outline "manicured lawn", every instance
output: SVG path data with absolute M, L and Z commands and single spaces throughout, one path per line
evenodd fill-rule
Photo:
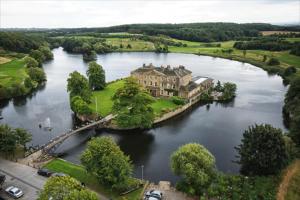
M 287 38 L 284 40 L 286 40 L 290 42 L 300 42 L 300 38 Z
M 121 80 L 108 84 L 104 90 L 98 91 L 93 92 L 92 98 L 92 102 L 89 106 L 96 112 L 102 116 L 106 116 L 112 112 L 113 102 L 111 98 L 112 98 L 116 91 L 124 85 L 124 80 Z M 154 110 L 156 116 L 158 116 L 162 113 L 163 109 L 167 109 L 171 110 L 177 107 L 178 106 L 171 101 L 172 100 L 164 99 L 158 99 L 151 105 Z M 96 111 L 96 99 L 97 101 L 97 108 L 98 110 Z
M 61 172 L 67 174 L 76 179 L 80 181 L 85 183 L 87 187 L 91 188 L 91 189 L 115 200 L 120 200 L 124 197 L 131 200 L 138 200 L 138 198 L 142 190 L 143 189 L 139 189 L 133 192 L 123 196 L 121 197 L 117 194 L 111 191 L 111 190 L 100 185 L 96 179 L 95 176 L 88 174 L 83 166 L 74 164 L 61 159 L 55 159 L 50 162 L 44 166 L 46 168 L 52 171 L 57 172 Z
M 162 113 L 164 109 L 172 110 L 176 108 L 177 107 L 179 107 L 170 100 L 168 99 L 157 99 L 152 105 L 152 107 L 156 116 L 160 116 Z
M 105 116 L 111 113 L 113 104 L 112 98 L 116 91 L 124 85 L 124 81 L 123 80 L 119 80 L 121 81 L 118 81 L 108 84 L 104 90 L 98 91 L 93 92 L 92 98 L 92 102 L 90 105 L 90 106 L 93 110 L 102 116 Z M 97 108 L 98 110 L 96 111 L 96 99 L 97 101 Z
M 22 59 L 16 59 L 9 62 L 2 64 L 0 64 L 0 84 L 5 87 L 9 87 L 14 83 L 18 84 L 22 83 L 27 76 L 28 76 L 25 71 L 24 62 Z

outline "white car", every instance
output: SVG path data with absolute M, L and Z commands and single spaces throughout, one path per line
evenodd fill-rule
M 21 198 L 19 197 L 23 196 L 23 192 L 18 188 L 13 186 L 9 186 L 11 187 L 8 187 L 5 191 L 10 195 L 15 198 Z
M 161 200 L 163 195 L 161 191 L 157 190 L 151 190 L 147 192 L 146 191 L 145 198 L 143 199 L 148 200 Z

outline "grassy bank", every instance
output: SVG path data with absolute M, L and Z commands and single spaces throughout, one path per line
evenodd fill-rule
M 14 59 L 13 61 L 7 62 L 3 64 L 0 64 L 0 85 L 1 85 L 6 88 L 8 88 L 10 87 L 14 84 L 19 84 L 23 83 L 24 79 L 29 76 L 25 73 L 24 61 L 21 59 Z
M 118 47 L 115 51 L 128 52 L 138 52 L 147 51 L 154 51 L 155 49 L 154 44 L 151 42 L 149 42 L 141 40 L 133 40 L 129 38 L 107 38 L 106 41 L 107 44 Z
M 138 200 L 141 192 L 142 192 L 142 188 L 139 189 L 133 192 L 123 196 L 120 196 L 116 193 L 112 191 L 108 188 L 104 187 L 98 183 L 97 179 L 92 175 L 87 173 L 84 167 L 83 166 L 74 164 L 61 159 L 55 159 L 50 162 L 44 166 L 46 168 L 52 171 L 57 172 L 61 172 L 67 174 L 76 179 L 80 181 L 85 183 L 87 187 L 97 192 L 113 199 L 114 200 L 122 200 L 123 198 L 133 200 Z
M 112 98 L 116 91 L 120 88 L 124 86 L 124 80 L 119 80 L 108 84 L 104 90 L 98 91 L 94 91 L 92 95 L 92 103 L 89 105 L 92 110 L 102 116 L 106 116 L 112 112 L 113 103 Z M 175 109 L 178 106 L 171 101 L 172 100 L 166 99 L 156 99 L 154 103 L 153 102 L 152 107 L 156 116 L 160 116 L 162 113 L 166 111 Z

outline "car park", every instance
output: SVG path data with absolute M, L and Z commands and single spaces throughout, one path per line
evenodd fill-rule
M 9 186 L 11 187 L 8 187 L 5 191 L 11 196 L 15 198 L 21 198 L 19 197 L 23 196 L 23 194 L 22 190 L 21 190 L 18 188 L 14 186 Z
M 146 193 L 144 199 L 147 200 L 162 200 L 163 195 L 161 191 L 157 190 L 151 190 L 147 192 Z
M 49 177 L 54 173 L 49 170 L 44 168 L 41 169 L 40 168 L 37 172 L 38 174 L 42 176 Z

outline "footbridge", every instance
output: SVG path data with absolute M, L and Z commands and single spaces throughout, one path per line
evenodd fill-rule
M 20 161 L 25 163 L 23 164 L 29 164 L 35 162 L 42 161 L 45 156 L 50 155 L 66 140 L 72 136 L 84 130 L 92 128 L 96 126 L 100 126 L 112 120 L 115 116 L 116 115 L 111 114 L 97 121 L 89 123 L 74 130 L 72 130 L 63 134 L 62 134 L 51 140 L 47 143 L 39 147 L 34 153 L 30 154 Z

